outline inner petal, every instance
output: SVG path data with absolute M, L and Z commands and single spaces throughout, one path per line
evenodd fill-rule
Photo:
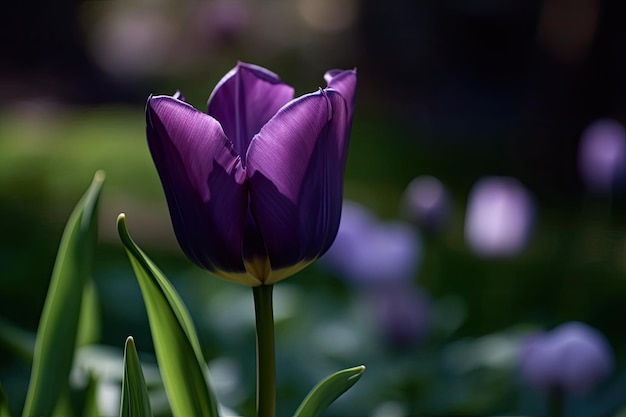
M 220 122 L 227 136 L 233 143 L 236 150 L 242 158 L 244 168 L 246 163 L 245 156 L 252 137 L 271 119 L 281 107 L 293 99 L 294 91 L 292 87 L 282 82 L 277 75 L 261 67 L 243 63 L 238 63 L 218 84 L 208 100 L 208 113 Z
M 246 271 L 251 275 L 263 283 L 269 275 L 271 270 L 268 254 L 260 232 L 249 208 L 248 210 L 244 229 L 243 248 L 243 258 Z

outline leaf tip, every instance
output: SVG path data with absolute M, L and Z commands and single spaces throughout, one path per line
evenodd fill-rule
M 357 379 L 361 377 L 364 372 L 365 372 L 366 368 L 364 365 L 360 365 L 350 369 L 349 372 L 350 370 L 353 374 L 347 379 Z
M 128 336 L 126 339 L 125 344 L 125 348 L 127 348 L 131 346 L 134 347 L 134 338 L 132 336 Z
M 117 220 L 117 226 L 118 234 L 124 246 L 128 249 L 132 248 L 134 245 L 130 236 L 127 229 L 125 219 L 125 213 L 119 213 Z
M 126 229 L 125 220 L 125 213 L 120 213 L 117 218 L 116 223 L 118 231 L 121 237 L 123 235 Z
M 98 169 L 94 175 L 93 181 L 98 183 L 102 183 L 104 182 L 106 178 L 106 174 L 105 171 L 100 169 L 99 171 Z

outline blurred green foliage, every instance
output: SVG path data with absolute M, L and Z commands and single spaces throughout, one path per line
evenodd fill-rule
M 605 332 L 616 352 L 618 366 L 623 366 L 626 338 L 617 317 L 626 298 L 624 251 L 626 247 L 623 201 L 538 195 L 539 217 L 530 247 L 515 260 L 481 261 L 469 252 L 463 242 L 463 212 L 469 187 L 483 172 L 515 174 L 517 167 L 506 167 L 510 159 L 497 157 L 508 144 L 489 137 L 477 151 L 470 141 L 452 143 L 365 107 L 357 109 L 346 175 L 345 197 L 362 202 L 384 218 L 397 218 L 403 189 L 414 176 L 427 173 L 439 177 L 451 190 L 455 205 L 452 222 L 440 238 L 426 238 L 424 260 L 416 280 L 435 300 L 435 322 L 431 336 L 423 345 L 403 352 L 387 345 L 373 327 L 367 300 L 318 264 L 277 286 L 278 402 L 282 413 L 291 413 L 317 380 L 343 367 L 363 362 L 369 369 L 358 385 L 333 407 L 337 415 L 363 415 L 382 406 L 399 403 L 410 413 L 470 415 L 489 413 L 541 412 L 541 397 L 518 382 L 512 357 L 505 357 L 501 362 L 484 359 L 484 348 L 494 342 L 511 347 L 523 330 L 581 319 Z M 172 280 L 194 317 L 203 351 L 211 369 L 218 394 L 229 405 L 249 414 L 254 408 L 254 332 L 251 295 L 248 289 L 218 280 L 195 267 L 183 257 L 170 230 L 166 204 L 145 142 L 143 109 L 111 106 L 90 108 L 47 108 L 42 113 L 10 108 L 0 114 L 0 318 L 32 332 L 37 326 L 62 228 L 74 204 L 96 169 L 106 170 L 107 184 L 102 197 L 101 236 L 94 277 L 102 316 L 101 344 L 121 350 L 127 335 L 133 334 L 141 359 L 154 365 L 153 349 L 141 295 L 114 230 L 117 213 L 134 211 L 129 227 L 139 243 Z M 0 380 L 13 409 L 18 409 L 28 378 L 27 367 L 3 344 L 0 348 Z M 623 373 L 619 367 L 606 395 L 583 398 L 572 415 L 608 415 L 624 404 L 618 392 L 626 390 Z M 227 386 L 233 379 L 238 387 Z

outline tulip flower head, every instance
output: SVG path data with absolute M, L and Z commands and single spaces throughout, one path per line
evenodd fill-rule
M 591 388 L 611 372 L 613 365 L 613 359 L 612 352 L 608 343 L 604 336 L 596 330 L 582 323 L 570 322 L 557 327 L 549 333 L 533 335 L 525 344 L 521 351 L 520 364 L 522 376 L 533 386 L 543 391 L 569 393 L 583 393 Z
M 297 272 L 326 252 L 336 236 L 342 207 L 343 181 L 355 95 L 356 70 L 334 70 L 326 73 L 327 88 L 294 99 L 294 90 L 275 74 L 255 65 L 239 63 L 217 85 L 208 100 L 208 113 L 201 112 L 182 100 L 180 96 L 150 96 L 146 108 L 148 144 L 164 189 L 175 233 L 182 249 L 191 260 L 220 278 L 252 286 L 275 283 Z

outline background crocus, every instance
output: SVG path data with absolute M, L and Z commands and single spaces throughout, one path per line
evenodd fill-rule
M 577 322 L 571 322 L 560 325 L 550 332 L 537 334 L 530 337 L 522 349 L 520 359 L 521 376 L 533 386 L 541 390 L 553 393 L 583 393 L 589 390 L 612 371 L 613 365 L 613 355 L 609 344 L 604 336 L 598 331 L 583 323 Z
M 431 314 L 431 304 L 428 294 L 415 286 L 415 279 L 422 255 L 422 242 L 420 236 L 410 224 L 396 221 L 381 221 L 365 207 L 353 202 L 345 201 L 337 237 L 323 262 L 363 296 L 377 326 L 379 335 L 391 346 L 396 348 L 407 349 L 424 340 L 430 328 Z
M 533 200 L 529 192 L 518 180 L 508 177 L 486 177 L 476 183 L 470 192 L 465 219 L 465 239 L 470 249 L 480 256 L 490 258 L 514 256 L 524 249 L 530 237 L 533 225 L 535 213 Z
M 345 202 L 336 241 L 331 248 L 326 259 L 328 265 L 335 269 L 342 278 L 358 287 L 383 287 L 412 281 L 416 275 L 422 257 L 422 240 L 410 224 L 396 221 L 381 222 L 365 207 L 353 202 Z
M 240 63 L 217 84 L 208 101 L 208 115 L 179 99 L 167 96 L 149 97 L 146 110 L 148 143 L 165 192 L 175 233 L 183 250 L 192 261 L 219 277 L 248 285 L 272 284 L 293 274 L 323 254 L 333 242 L 338 228 L 342 202 L 343 180 L 354 102 L 356 72 L 336 70 L 325 73 L 327 88 L 294 99 L 293 88 L 282 82 L 276 74 L 255 65 Z
M 427 293 L 413 285 L 406 284 L 402 285 L 393 285 L 378 291 L 374 291 L 370 294 L 376 317 L 378 321 L 380 331 L 385 340 L 393 347 L 401 349 L 409 349 L 426 339 L 431 328 L 432 312 L 431 300 Z

